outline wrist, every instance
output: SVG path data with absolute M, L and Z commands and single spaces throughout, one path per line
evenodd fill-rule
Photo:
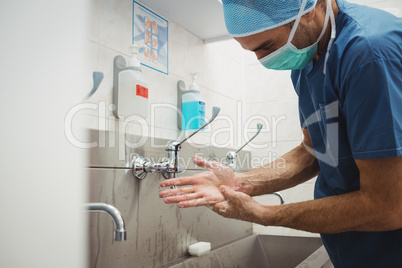
M 239 191 L 251 196 L 252 196 L 254 186 L 253 188 L 253 186 L 251 182 L 246 178 L 248 177 L 244 175 L 246 174 L 240 173 L 235 173 L 236 180 L 239 184 Z
M 278 206 L 270 206 L 259 204 L 254 211 L 255 217 L 255 223 L 266 226 L 278 226 L 278 221 L 277 223 L 276 217 L 278 209 L 277 210 Z

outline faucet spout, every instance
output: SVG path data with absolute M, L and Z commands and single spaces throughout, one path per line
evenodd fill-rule
M 127 237 L 126 233 L 124 220 L 121 215 L 120 211 L 115 207 L 111 205 L 104 203 L 88 203 L 86 206 L 88 211 L 102 211 L 108 213 L 113 219 L 115 223 L 116 228 L 114 233 L 114 237 L 115 241 L 126 241 Z

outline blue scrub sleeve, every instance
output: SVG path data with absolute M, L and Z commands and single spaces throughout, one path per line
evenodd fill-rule
M 300 103 L 299 106 L 299 113 L 300 127 L 304 129 L 308 128 L 307 127 L 304 123 L 305 121 L 304 117 L 300 108 Z
M 389 60 L 378 60 L 370 62 L 360 67 L 356 72 L 349 74 L 344 81 L 342 89 L 344 95 L 343 110 L 347 125 L 348 135 L 354 159 L 365 159 L 402 156 L 402 59 L 391 59 Z

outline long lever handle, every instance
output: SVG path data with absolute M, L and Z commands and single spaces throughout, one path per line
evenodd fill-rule
M 100 72 L 93 72 L 93 87 L 86 97 L 81 101 L 85 101 L 87 100 L 96 92 L 100 85 L 104 77 L 104 73 Z
M 261 130 L 263 125 L 261 124 L 257 124 L 257 133 L 246 143 L 239 149 L 235 152 L 238 153 L 240 151 L 247 145 L 259 134 Z
M 198 129 L 190 134 L 188 137 L 186 137 L 176 145 L 176 151 L 178 147 L 186 141 L 200 131 L 210 124 L 216 118 L 220 112 L 221 108 L 217 107 L 214 106 L 212 112 L 212 116 L 210 120 Z

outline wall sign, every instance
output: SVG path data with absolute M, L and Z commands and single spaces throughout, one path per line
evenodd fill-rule
M 140 44 L 144 44 L 146 47 L 139 50 L 138 57 L 142 64 L 165 74 L 168 74 L 168 21 L 137 2 L 133 0 L 133 19 L 132 30 L 133 42 Z

